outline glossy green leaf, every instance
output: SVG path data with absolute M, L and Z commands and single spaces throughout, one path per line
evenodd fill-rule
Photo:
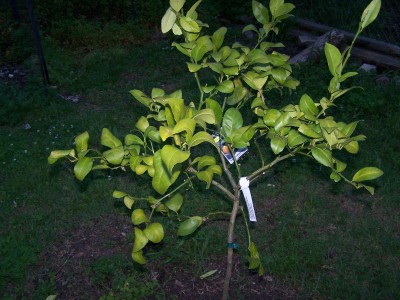
M 150 223 L 143 231 L 143 232 L 148 239 L 149 240 L 154 243 L 158 243 L 162 241 L 164 237 L 164 231 L 163 226 L 159 223 Z
M 135 226 L 134 229 L 134 234 L 135 238 L 134 239 L 133 252 L 137 252 L 143 249 L 148 242 L 148 239 L 141 229 Z
M 88 148 L 89 133 L 86 131 L 76 137 L 74 141 L 75 141 L 76 149 L 78 153 L 83 152 L 89 149 Z
M 345 145 L 344 147 L 349 153 L 354 154 L 358 153 L 359 149 L 359 143 L 356 141 L 351 141 L 351 142 Z
M 359 122 L 360 121 L 356 121 L 346 125 L 342 130 L 342 131 L 346 136 L 350 137 L 354 132 Z
M 277 155 L 281 152 L 282 152 L 286 145 L 286 140 L 278 136 L 274 136 L 276 137 L 271 138 L 271 141 L 270 145 L 273 152 Z
M 370 3 L 365 9 L 363 12 L 360 23 L 361 30 L 365 28 L 375 20 L 379 13 L 381 6 L 381 0 L 374 0 L 370 2 Z
M 206 101 L 206 105 L 207 109 L 211 109 L 212 110 L 214 114 L 215 120 L 216 125 L 219 125 L 221 123 L 223 114 L 221 106 L 218 102 L 210 98 L 207 98 Z
M 308 141 L 308 139 L 299 133 L 298 134 L 297 130 L 292 129 L 289 133 L 287 138 L 288 144 L 288 146 L 292 148 L 299 145 L 304 143 Z
M 281 116 L 281 112 L 275 109 L 269 109 L 263 118 L 264 123 L 268 126 L 274 126 L 277 119 Z
M 75 156 L 74 153 L 75 153 L 74 149 L 70 149 L 68 150 L 55 150 L 51 151 L 51 152 L 48 158 L 48 162 L 49 164 L 53 164 L 58 160 L 61 158 L 63 158 L 69 155 L 71 156 Z
M 196 216 L 195 216 L 186 220 L 180 224 L 177 234 L 180 236 L 186 236 L 192 233 L 201 225 L 203 220 L 202 217 Z
M 215 31 L 211 38 L 212 41 L 216 50 L 217 50 L 222 46 L 226 32 L 227 32 L 227 28 L 226 27 L 222 27 Z
M 198 38 L 196 42 L 196 46 L 193 49 L 191 53 L 191 57 L 197 62 L 201 60 L 207 52 L 212 51 L 214 48 L 214 46 L 212 42 L 208 36 L 203 36 L 199 38 Z
M 235 108 L 229 108 L 225 113 L 224 118 L 223 116 L 222 127 L 221 132 L 224 137 L 229 137 L 231 136 L 233 131 L 243 126 L 243 119 L 241 114 L 239 110 Z
M 270 0 L 270 10 L 273 17 L 275 18 L 279 17 L 279 10 L 284 4 L 284 0 Z
M 227 104 L 230 105 L 234 105 L 238 103 L 249 93 L 247 89 L 245 87 L 239 86 L 237 87 L 235 87 L 233 91 L 233 94 L 228 97 L 227 100 Z
M 181 17 L 179 20 L 181 27 L 186 31 L 190 33 L 199 33 L 201 29 L 200 27 L 195 20 L 192 19 L 187 17 Z
M 182 207 L 183 201 L 183 196 L 179 193 L 175 193 L 165 204 L 168 208 L 169 209 L 177 213 L 180 209 Z
M 322 136 L 314 130 L 309 126 L 305 124 L 301 124 L 298 130 L 299 130 L 299 132 L 309 137 L 314 138 L 319 138 Z
M 184 6 L 185 0 L 170 0 L 170 5 L 172 9 L 173 9 L 177 12 L 179 12 L 182 8 Z
M 203 0 L 198 0 L 197 3 L 196 1 L 188 11 L 186 15 L 186 17 L 188 17 L 194 19 L 195 19 L 197 15 L 196 10 L 198 6 L 199 6 L 202 1 Z
M 317 147 L 311 149 L 312 156 L 321 164 L 323 165 L 331 168 L 333 164 L 332 157 L 332 153 L 330 150 L 318 148 Z
M 134 252 L 132 250 L 132 254 L 131 254 L 133 261 L 135 261 L 137 263 L 142 264 L 146 264 L 147 262 L 148 261 L 144 258 L 143 254 L 143 252 L 141 249 L 140 251 Z
M 176 124 L 173 129 L 172 134 L 175 134 L 180 133 L 184 131 L 186 132 L 186 140 L 190 140 L 191 139 L 193 135 L 195 130 L 196 122 L 194 119 L 183 119 L 179 121 Z
M 162 33 L 166 33 L 170 31 L 174 25 L 177 17 L 176 14 L 170 6 L 162 18 L 161 23 L 161 29 Z
M 170 98 L 166 101 L 170 108 L 171 108 L 174 119 L 177 122 L 183 118 L 185 118 L 184 117 L 186 113 L 186 107 L 184 103 L 184 100 L 180 98 Z
M 197 169 L 199 170 L 203 169 L 203 168 L 211 165 L 215 165 L 216 164 L 216 160 L 215 157 L 206 155 L 199 157 L 197 157 L 193 162 L 193 164 L 196 164 L 197 162 Z
M 173 171 L 172 175 L 167 169 L 163 162 L 161 155 L 161 149 L 154 154 L 154 164 L 155 172 L 154 176 L 152 180 L 152 185 L 155 191 L 156 191 L 160 194 L 164 194 L 168 189 L 176 180 L 178 177 L 180 173 L 180 169 L 173 170 Z
M 132 209 L 132 207 L 134 203 L 134 199 L 127 195 L 125 195 L 123 201 L 124 201 L 124 205 L 129 209 Z
M 383 171 L 378 168 L 374 167 L 365 167 L 356 172 L 352 179 L 353 182 L 359 182 L 376 179 L 384 174 Z
M 335 166 L 336 171 L 340 173 L 341 172 L 342 172 L 346 169 L 347 165 L 347 164 L 335 158 L 334 160 L 336 167 Z
M 202 67 L 201 65 L 187 62 L 186 64 L 187 64 L 189 72 L 193 72 L 192 73 L 199 71 Z
M 204 142 L 207 142 L 211 144 L 216 147 L 217 147 L 213 137 L 208 133 L 204 131 L 201 131 L 197 133 L 188 141 L 187 142 L 189 149 L 200 144 Z
M 291 118 L 290 116 L 290 112 L 285 112 L 275 121 L 274 128 L 277 133 L 285 126 L 288 124 Z
M 142 145 L 144 144 L 142 140 L 137 136 L 132 134 L 128 134 L 127 136 L 126 134 L 124 141 L 125 145 Z
M 328 43 L 326 43 L 324 49 L 329 69 L 332 75 L 336 78 L 341 74 L 341 54 L 339 50 L 333 45 Z
M 132 212 L 131 217 L 132 221 L 134 225 L 139 225 L 143 223 L 148 223 L 149 221 L 149 220 L 146 215 L 143 209 L 136 209 Z
M 82 157 L 84 158 L 80 158 L 74 167 L 74 174 L 77 179 L 81 181 L 85 180 L 84 179 L 91 170 L 92 168 L 93 162 L 92 158 L 86 157 Z
M 222 71 L 225 75 L 233 76 L 238 75 L 239 71 L 239 68 L 234 66 L 234 67 L 223 68 Z
M 140 130 L 140 131 L 144 133 L 149 126 L 149 123 L 146 117 L 142 116 L 141 116 L 137 122 L 136 121 L 135 127 Z
M 305 94 L 303 94 L 303 95 L 301 98 L 299 103 L 300 109 L 304 114 L 309 115 L 316 116 L 319 112 L 318 108 L 317 107 L 314 102 L 309 95 Z
M 259 23 L 260 22 L 261 24 L 265 24 L 269 22 L 269 13 L 267 8 L 259 2 L 254 0 L 252 2 L 252 6 L 253 14 Z
M 126 196 L 128 194 L 126 193 L 118 190 L 114 190 L 112 196 L 114 198 L 122 198 Z
M 176 165 L 185 161 L 190 157 L 190 152 L 184 151 L 181 150 L 171 145 L 165 145 L 161 150 L 161 154 L 162 160 L 166 167 L 170 174 L 171 173 L 172 173 L 174 168 Z
M 130 91 L 131 95 L 138 101 L 144 105 L 147 106 L 152 102 L 150 98 L 143 93 L 142 91 L 134 89 Z
M 296 6 L 291 3 L 284 3 L 284 4 L 280 6 L 277 10 L 275 14 L 275 18 L 281 20 L 291 15 L 288 15 L 295 7 Z
M 110 132 L 107 128 L 103 128 L 101 136 L 101 144 L 104 146 L 111 148 L 115 148 L 119 146 L 122 146 L 122 142 Z
M 209 108 L 205 108 L 207 109 L 202 109 L 197 112 L 193 117 L 193 119 L 197 122 L 200 120 L 206 123 L 211 124 L 215 124 L 216 122 L 216 118 L 213 110 Z
M 335 182 L 339 182 L 341 179 L 340 175 L 336 172 L 334 171 L 332 171 L 330 175 L 330 179 L 334 181 Z
M 114 165 L 120 165 L 124 157 L 124 151 L 125 153 L 123 146 L 119 146 L 112 149 L 103 152 L 103 157 L 110 163 Z
M 218 85 L 216 89 L 221 92 L 226 94 L 231 93 L 232 93 L 234 89 L 234 85 L 232 81 L 230 80 L 225 80 L 219 86 Z

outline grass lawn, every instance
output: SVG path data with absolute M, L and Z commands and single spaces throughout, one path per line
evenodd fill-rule
M 190 237 L 175 239 L 176 224 L 163 221 L 167 230 L 165 242 L 148 250 L 149 264 L 144 267 L 134 264 L 130 257 L 133 235 L 129 212 L 121 202 L 110 197 L 115 188 L 137 195 L 147 195 L 151 190 L 146 180 L 115 171 L 94 173 L 82 183 L 74 179 L 71 167 L 65 164 L 47 165 L 47 157 L 52 149 L 69 149 L 76 135 L 88 129 L 93 141 L 99 140 L 101 129 L 107 127 L 120 138 L 133 129 L 137 118 L 146 111 L 128 94 L 134 88 L 149 92 L 153 86 L 171 91 L 181 88 L 187 101 L 196 96 L 196 83 L 187 73 L 183 57 L 169 46 L 169 41 L 148 42 L 141 47 L 122 47 L 98 49 L 88 52 L 66 50 L 47 42 L 45 46 L 51 80 L 56 87 L 46 91 L 41 88 L 39 75 L 32 71 L 22 85 L 0 82 L 0 97 L 5 104 L 0 110 L 2 119 L 0 130 L 0 184 L 0 299 L 42 299 L 57 293 L 60 299 L 143 299 L 219 298 L 221 292 L 224 270 L 226 246 L 226 222 L 216 219 Z M 269 275 L 262 278 L 248 271 L 243 257 L 246 253 L 245 232 L 237 231 L 238 248 L 231 288 L 232 299 L 265 299 L 266 295 L 280 299 L 400 299 L 400 211 L 398 179 L 400 168 L 398 115 L 400 111 L 400 86 L 393 83 L 386 86 L 374 85 L 374 75 L 362 74 L 351 82 L 365 88 L 352 91 L 341 99 L 337 108 L 338 119 L 347 122 L 363 119 L 357 130 L 367 136 L 356 159 L 349 155 L 344 157 L 352 171 L 366 165 L 380 167 L 386 174 L 375 182 L 376 192 L 372 197 L 366 191 L 355 190 L 341 182 L 336 184 L 329 180 L 329 172 L 305 158 L 297 158 L 282 164 L 252 187 L 258 221 L 251 230 Z M 295 67 L 294 75 L 303 85 L 291 94 L 274 94 L 266 99 L 271 106 L 298 100 L 305 91 L 315 99 L 325 95 L 329 77 L 326 66 L 322 63 Z M 183 209 L 200 213 L 209 209 L 226 209 L 230 205 L 215 191 L 204 191 L 202 185 L 194 186 L 184 194 L 189 200 Z M 251 169 L 258 157 L 253 152 L 242 159 Z M 26 70 L 33 70 L 36 62 L 32 59 L 25 62 Z M 204 279 L 199 276 L 211 270 L 218 270 L 215 274 Z M 74 95 L 79 101 L 75 103 L 63 98 Z M 239 230 L 244 220 L 239 216 Z

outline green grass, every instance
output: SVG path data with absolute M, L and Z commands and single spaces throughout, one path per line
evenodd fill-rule
M 64 50 L 47 39 L 45 46 L 52 83 L 55 87 L 46 92 L 41 88 L 38 74 L 33 73 L 30 80 L 21 88 L 9 84 L 0 86 L 0 95 L 8 98 L 9 106 L 1 107 L 1 113 L 9 118 L 0 126 L 0 141 L 2 148 L 0 156 L 0 295 L 4 298 L 25 298 L 31 291 L 25 289 L 44 252 L 63 237 L 78 230 L 80 226 L 102 217 L 115 214 L 129 217 L 129 212 L 110 195 L 115 188 L 139 195 L 146 195 L 151 192 L 147 181 L 116 172 L 94 173 L 83 183 L 76 182 L 68 164 L 47 165 L 47 157 L 51 149 L 64 149 L 72 146 L 74 136 L 88 129 L 94 144 L 98 139 L 102 127 L 109 127 L 119 138 L 133 129 L 138 116 L 146 111 L 129 96 L 129 90 L 135 88 L 150 92 L 152 87 L 162 87 L 169 91 L 182 88 L 186 99 L 191 100 L 197 95 L 195 82 L 186 72 L 185 60 L 164 41 L 139 47 L 121 47 L 96 49 L 91 52 Z M 400 246 L 398 217 L 400 210 L 397 181 L 399 166 L 398 139 L 400 135 L 398 121 L 400 88 L 394 84 L 385 87 L 375 86 L 372 76 L 363 74 L 351 84 L 365 86 L 364 90 L 355 90 L 343 97 L 336 108 L 339 119 L 349 122 L 358 119 L 363 119 L 357 131 L 368 135 L 356 160 L 350 156 L 342 157 L 349 163 L 349 169 L 354 170 L 366 164 L 376 165 L 386 172 L 376 183 L 376 195 L 372 197 L 363 191 L 355 191 L 343 183 L 335 184 L 329 181 L 329 172 L 304 158 L 285 162 L 251 188 L 259 221 L 251 231 L 269 275 L 290 290 L 297 290 L 299 298 L 374 299 L 394 299 L 400 296 L 398 284 L 400 280 L 398 250 Z M 174 274 L 183 274 L 197 278 L 226 257 L 225 226 L 221 221 L 210 222 L 192 236 L 176 240 L 174 231 L 177 227 L 176 223 L 159 220 L 165 224 L 167 235 L 163 245 L 151 248 L 146 255 L 152 260 L 149 269 L 137 267 L 128 260 L 125 253 L 97 259 L 86 266 L 92 283 L 105 289 L 104 299 L 123 299 L 136 295 L 136 299 L 151 295 L 155 298 L 173 298 L 174 294 L 166 294 L 163 284 L 152 282 L 152 271 L 167 268 Z M 295 76 L 301 80 L 303 86 L 291 94 L 284 93 L 283 98 L 276 93 L 268 97 L 268 105 L 277 106 L 298 99 L 305 90 L 315 100 L 325 94 L 329 76 L 324 65 L 307 65 L 295 70 Z M 182 213 L 200 215 L 206 211 L 227 209 L 230 205 L 215 191 L 205 191 L 200 183 L 185 193 L 186 202 Z M 40 300 L 57 291 L 55 274 L 48 274 L 47 279 L 41 282 L 33 297 Z M 242 217 L 239 217 L 237 230 L 238 254 L 245 255 L 247 247 Z M 255 278 L 243 268 L 239 283 L 232 284 L 232 295 L 241 298 L 240 284 Z M 250 170 L 256 166 L 257 156 L 250 152 L 241 162 Z M 78 95 L 80 102 L 74 104 L 59 96 Z M 32 58 L 25 63 L 27 69 L 37 66 Z M 31 129 L 24 129 L 22 124 L 30 124 Z

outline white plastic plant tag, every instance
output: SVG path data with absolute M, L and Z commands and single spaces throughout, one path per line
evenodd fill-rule
M 251 193 L 249 187 L 249 180 L 245 177 L 241 177 L 239 183 L 244 196 L 248 211 L 249 215 L 249 220 L 253 222 L 255 222 L 257 221 L 252 198 Z

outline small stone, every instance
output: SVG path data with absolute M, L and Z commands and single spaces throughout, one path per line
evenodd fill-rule
M 358 70 L 360 71 L 369 72 L 376 72 L 377 68 L 375 65 L 371 65 L 371 64 L 364 63 Z

